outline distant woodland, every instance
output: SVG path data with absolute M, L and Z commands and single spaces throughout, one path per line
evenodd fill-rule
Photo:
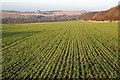
M 87 20 L 96 21 L 118 21 L 119 19 L 118 13 L 120 9 L 120 6 L 115 6 L 117 7 L 114 7 L 110 9 L 105 11 L 95 12 L 88 12 L 74 15 L 70 14 L 72 15 L 62 14 L 63 15 L 59 14 L 61 15 L 55 15 L 51 12 L 47 13 L 48 14 L 42 13 L 36 13 L 39 14 L 43 14 L 41 15 L 28 15 L 30 14 L 26 15 L 21 15 L 20 12 L 17 12 L 17 14 L 10 14 L 6 11 L 7 12 L 3 11 L 2 12 L 2 23 L 5 24 L 16 24 L 25 23 L 29 23 L 44 22 L 51 22 L 66 21 L 76 20 L 80 20 L 89 21 Z M 16 12 L 11 12 L 14 13 Z M 35 12 L 34 14 L 36 14 Z

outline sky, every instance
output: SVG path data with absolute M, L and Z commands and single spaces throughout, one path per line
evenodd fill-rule
M 2 5 L 2 10 L 8 10 L 23 11 L 34 11 L 39 10 L 43 11 L 56 10 L 72 11 L 84 10 L 91 11 L 103 11 L 115 6 L 119 4 L 118 3 L 120 0 L 0 0 L 0 2 Z

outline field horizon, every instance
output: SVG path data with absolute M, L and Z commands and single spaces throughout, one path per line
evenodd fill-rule
M 120 0 L 91 0 L 93 1 L 87 0 L 51 0 L 53 1 L 43 0 L 1 0 L 0 2 L 1 6 L 0 13 L 0 53 L 0 80 L 100 80 L 120 80 L 120 35 L 119 30 L 120 32 L 120 26 L 119 22 L 120 18 Z

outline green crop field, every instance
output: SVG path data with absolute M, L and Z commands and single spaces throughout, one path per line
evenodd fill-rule
M 3 79 L 29 79 L 48 78 L 117 78 L 119 74 L 118 55 L 118 24 L 114 22 L 106 22 L 102 23 L 88 22 L 73 21 L 69 21 L 67 22 L 60 22 L 42 23 L 20 24 L 3 24 L 2 29 L 2 75 Z

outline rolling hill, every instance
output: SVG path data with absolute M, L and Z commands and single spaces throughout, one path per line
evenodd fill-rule
M 119 9 L 120 11 L 120 6 L 116 6 L 108 10 L 99 12 L 93 12 L 82 14 L 80 17 L 81 20 L 89 20 L 102 21 L 115 21 L 119 20 L 118 13 Z
M 88 12 L 72 11 L 46 11 L 38 13 L 34 12 L 23 12 L 13 11 L 9 11 L 3 10 L 1 15 L 2 15 L 2 23 L 5 24 L 21 23 L 28 23 L 43 22 L 53 22 L 64 21 L 79 20 L 90 21 L 88 20 L 95 21 L 117 21 L 119 20 L 118 11 L 120 10 L 120 6 L 115 6 L 115 7 L 108 9 L 110 10 L 95 12 L 97 11 L 93 12 Z

